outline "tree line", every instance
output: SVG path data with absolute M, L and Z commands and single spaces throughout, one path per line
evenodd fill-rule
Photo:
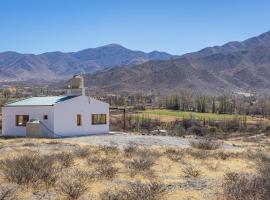
M 172 110 L 189 111 L 205 113 L 232 114 L 260 115 L 266 116 L 270 116 L 270 100 L 268 96 L 249 96 L 249 97 L 233 95 L 224 95 L 217 96 L 199 95 L 187 97 L 188 96 L 177 95 L 167 96 L 163 102 L 162 101 L 161 107 Z
M 228 94 L 223 94 L 214 96 L 208 95 L 194 94 L 191 92 L 185 91 L 175 95 L 156 95 L 138 94 L 130 95 L 116 95 L 104 97 L 105 100 L 112 106 L 130 106 L 139 107 L 141 108 L 150 106 L 154 108 L 157 108 L 184 111 L 190 111 L 204 113 L 231 114 L 255 115 L 270 116 L 270 96 L 266 95 L 246 96 L 242 95 Z

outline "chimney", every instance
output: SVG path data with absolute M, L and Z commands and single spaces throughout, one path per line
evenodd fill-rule
M 78 74 L 80 75 L 74 75 L 72 79 L 70 80 L 68 84 L 67 95 L 70 96 L 78 96 L 82 95 L 85 96 L 85 90 L 84 83 L 84 79 L 82 74 Z

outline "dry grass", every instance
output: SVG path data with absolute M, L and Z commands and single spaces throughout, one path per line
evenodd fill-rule
M 267 167 L 260 163 L 270 163 L 269 148 L 253 146 L 248 146 L 249 151 L 243 148 L 228 150 L 212 148 L 208 151 L 203 148 L 144 148 L 130 143 L 122 149 L 113 144 L 106 146 L 93 146 L 81 145 L 46 139 L 10 139 L 1 141 L 0 195 L 7 196 L 1 199 L 34 199 L 37 192 L 49 195 L 48 199 L 100 199 L 105 200 L 150 199 L 202 199 L 206 198 L 210 200 L 230 198 L 228 193 L 243 185 L 241 190 L 245 191 L 250 185 L 238 184 L 227 172 L 237 173 L 239 181 L 248 180 L 252 186 L 253 177 L 263 177 L 258 174 L 270 174 Z M 264 186 L 268 184 L 267 179 L 259 179 Z

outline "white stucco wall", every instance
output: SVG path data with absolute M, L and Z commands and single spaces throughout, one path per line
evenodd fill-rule
M 86 96 L 80 96 L 69 100 L 61 102 L 54 105 L 54 130 L 56 134 L 63 136 L 70 136 L 96 134 L 109 133 L 109 104 L 90 98 Z M 107 122 L 106 125 L 92 125 L 92 114 L 106 114 L 106 118 Z M 82 117 L 82 125 L 77 127 L 77 114 L 80 114 Z
M 26 127 L 22 126 L 16 126 L 16 115 L 29 115 L 29 119 L 38 119 L 44 123 L 50 130 L 54 130 L 54 117 L 53 106 L 17 106 L 11 107 L 13 106 L 2 107 L 2 135 L 9 136 L 26 136 Z M 43 132 L 46 134 L 51 135 L 50 131 L 47 129 L 43 127 Z M 48 119 L 47 120 L 43 120 L 43 115 L 48 115 Z

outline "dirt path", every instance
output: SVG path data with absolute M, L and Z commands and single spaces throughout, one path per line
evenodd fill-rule
M 67 142 L 78 143 L 87 144 L 102 145 L 106 145 L 115 144 L 118 146 L 122 147 L 127 145 L 131 143 L 134 144 L 145 146 L 169 147 L 176 147 L 185 148 L 190 147 L 190 138 L 175 137 L 169 136 L 161 136 L 137 135 L 125 133 L 111 132 L 110 134 L 102 135 L 85 136 L 69 138 L 66 138 L 60 139 Z M 224 144 L 223 147 L 227 149 L 229 149 L 234 148 L 234 147 L 230 145 Z

